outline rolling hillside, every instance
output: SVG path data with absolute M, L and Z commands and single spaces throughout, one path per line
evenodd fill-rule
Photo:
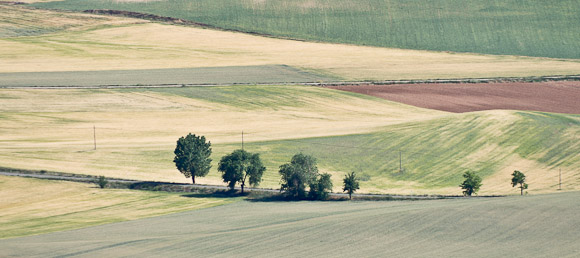
M 313 74 L 319 74 L 323 80 L 329 77 L 333 80 L 367 80 L 461 78 L 517 77 L 578 74 L 580 70 L 580 61 L 575 61 L 556 59 L 438 52 L 369 47 L 351 45 L 307 42 L 260 37 L 247 34 L 154 23 L 143 20 L 33 9 L 21 6 L 0 5 L 0 73 L 90 71 L 114 70 L 104 75 L 113 76 L 116 70 L 131 70 L 220 67 L 233 68 L 229 73 L 240 74 L 250 67 L 287 65 Z M 245 78 L 245 81 L 272 82 L 265 74 L 261 77 Z M 203 77 L 204 81 L 222 82 L 226 76 Z M 72 75 L 65 77 L 72 82 L 80 80 Z M 163 84 L 176 84 L 170 79 Z M 36 75 L 30 74 L 30 78 L 34 80 Z
M 279 183 L 278 166 L 288 161 L 293 154 L 300 152 L 311 154 L 318 158 L 321 170 L 332 173 L 336 191 L 340 191 L 340 180 L 346 172 L 355 171 L 367 178 L 362 183 L 362 192 L 424 194 L 459 194 L 460 175 L 467 170 L 474 170 L 485 178 L 481 194 L 502 194 L 517 193 L 509 183 L 509 174 L 517 169 L 524 171 L 529 179 L 531 193 L 556 191 L 559 168 L 563 173 L 565 190 L 578 189 L 580 161 L 579 116 L 536 112 L 494 111 L 457 114 L 417 108 L 358 94 L 304 86 L 229 86 L 155 89 L 86 90 L 3 90 L 0 108 L 2 125 L 0 166 L 39 169 L 129 178 L 181 182 L 189 182 L 174 167 L 172 160 L 175 141 L 189 132 L 204 135 L 213 143 L 213 169 L 208 177 L 200 179 L 201 183 L 222 184 L 215 168 L 220 157 L 241 146 L 241 134 L 244 130 L 245 147 L 248 151 L 260 153 L 268 169 L 261 187 L 277 188 Z M 97 129 L 97 150 L 93 151 L 93 124 Z M 399 150 L 401 154 L 402 171 L 399 170 Z
M 553 1 L 533 0 L 528 1 L 512 0 L 502 1 L 482 0 L 447 0 L 395 1 L 373 0 L 358 1 L 350 0 L 210 0 L 128 1 L 90 0 L 84 1 L 69 0 L 35 4 L 36 7 L 76 10 L 101 9 L 127 10 L 180 18 L 208 24 L 222 28 L 309 40 L 395 48 L 478 53 L 501 55 L 512 55 L 580 59 L 579 47 L 580 22 L 577 18 L 580 6 L 576 0 Z
M 95 185 L 57 181 L 22 178 L 7 176 L 0 176 L 0 193 L 3 197 L 0 201 L 0 239 L 19 237 L 80 228 L 162 215 L 190 210 L 212 207 L 235 202 L 236 198 L 189 198 L 173 193 L 137 191 L 112 189 L 100 189 Z
M 580 223 L 580 197 L 577 192 L 535 196 L 431 201 L 360 202 L 242 202 L 206 209 L 153 218 L 17 239 L 0 240 L 0 247 L 7 256 L 174 256 L 190 256 L 193 252 L 196 256 L 291 257 L 380 257 L 459 257 L 468 253 L 472 256 L 485 257 L 501 257 L 507 254 L 511 257 L 577 257 L 579 236 L 574 226 Z

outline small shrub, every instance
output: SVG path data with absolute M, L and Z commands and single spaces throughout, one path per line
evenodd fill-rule
M 96 183 L 97 183 L 97 184 L 100 188 L 104 188 L 108 185 L 108 181 L 105 176 L 99 176 Z
M 364 181 L 363 182 L 369 181 L 371 180 L 371 176 L 367 174 L 362 174 L 358 176 L 357 175 L 357 179 L 360 181 Z

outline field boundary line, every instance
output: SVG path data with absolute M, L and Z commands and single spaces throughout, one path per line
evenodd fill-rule
M 325 87 L 342 86 L 392 85 L 419 84 L 466 84 L 489 83 L 500 83 L 523 82 L 533 83 L 538 82 L 565 81 L 580 81 L 580 75 L 554 75 L 553 76 L 519 77 L 476 78 L 456 79 L 436 79 L 414 80 L 394 80 L 360 81 L 339 81 L 317 82 L 308 82 L 250 83 L 220 83 L 182 84 L 166 84 L 144 85 L 105 85 L 83 86 L 0 86 L 0 89 L 105 89 L 128 88 L 170 88 L 193 87 L 206 87 L 229 86 L 245 86 L 254 85 L 258 86 L 277 85 L 297 85 Z
M 227 186 L 180 183 L 136 180 L 129 179 L 113 178 L 107 178 L 111 188 L 116 189 L 125 189 L 172 192 L 182 192 L 186 193 L 199 192 L 204 193 L 229 190 Z M 0 176 L 13 176 L 49 180 L 55 180 L 94 184 L 99 176 L 77 174 L 40 170 L 36 170 L 16 169 L 4 167 L 0 167 Z M 401 195 L 379 194 L 358 194 L 356 193 L 351 196 L 362 198 L 369 201 L 380 200 L 427 200 L 450 199 L 459 199 L 467 197 L 456 195 Z M 243 189 L 249 192 L 256 192 L 269 193 L 273 195 L 280 193 L 280 189 L 254 188 L 246 188 Z M 502 195 L 487 195 L 483 196 L 475 196 L 469 198 L 490 198 L 505 197 Z M 330 193 L 331 196 L 338 197 L 348 197 L 347 193 Z M 240 190 L 239 186 L 234 189 Z

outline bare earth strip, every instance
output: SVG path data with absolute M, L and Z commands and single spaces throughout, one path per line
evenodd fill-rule
M 373 85 L 351 86 L 338 86 L 330 88 L 374 96 L 419 107 L 458 113 L 497 109 L 538 111 L 558 113 L 580 114 L 580 82 L 543 82 L 541 83 L 513 83 L 471 84 L 421 84 L 399 85 Z
M 371 202 L 242 202 L 206 209 L 152 218 L 30 237 L 0 240 L 0 248 L 6 256 L 65 257 L 74 256 L 91 257 L 134 256 L 185 257 L 257 257 L 460 257 L 466 253 L 479 257 L 504 257 L 507 253 L 511 257 L 576 257 L 580 251 L 578 244 L 580 235 L 574 226 L 580 224 L 580 200 L 578 192 L 558 194 L 500 198 L 429 201 Z

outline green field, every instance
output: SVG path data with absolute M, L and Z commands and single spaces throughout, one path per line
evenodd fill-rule
M 359 174 L 361 193 L 424 195 L 461 195 L 462 174 L 471 169 L 484 179 L 479 198 L 460 198 L 426 201 L 373 201 L 281 202 L 206 194 L 187 194 L 119 189 L 101 189 L 89 184 L 0 176 L 0 257 L 138 256 L 305 257 L 507 257 L 576 257 L 580 252 L 580 236 L 574 229 L 580 222 L 580 115 L 508 110 L 498 110 L 457 114 L 421 108 L 354 93 L 316 87 L 291 85 L 296 82 L 519 77 L 578 74 L 580 67 L 580 6 L 577 1 L 375 0 L 63 0 L 23 0 L 34 5 L 0 4 L 0 167 L 60 172 L 162 182 L 192 183 L 175 169 L 173 149 L 178 138 L 189 133 L 205 136 L 212 144 L 212 169 L 206 177 L 196 178 L 196 183 L 225 186 L 216 168 L 221 157 L 238 148 L 259 154 L 267 169 L 259 187 L 278 189 L 280 184 L 279 167 L 299 152 L 315 156 L 321 173 L 331 173 L 335 192 L 342 192 L 342 177 L 353 170 Z M 112 9 L 142 12 L 206 23 L 223 30 L 77 12 L 86 9 Z M 524 196 L 492 197 L 487 195 L 520 195 L 520 190 L 511 186 L 511 172 L 522 170 L 529 185 Z M 231 86 L 151 88 L 89 88 L 85 86 L 165 85 L 222 84 Z M 30 86 L 69 86 L 56 89 L 34 88 Z M 272 35 L 264 37 L 243 32 Z
M 237 198 L 199 198 L 185 197 L 181 194 L 173 193 L 124 190 L 118 189 L 100 189 L 95 185 L 88 184 L 4 176 L 0 176 L 0 235 L 0 239 L 27 236 L 59 231 L 76 229 L 85 227 L 157 216 L 184 211 L 206 208 L 234 202 Z M 1 255 L 6 255 L 3 251 Z
M 270 65 L 264 66 L 219 67 L 207 68 L 184 68 L 162 69 L 127 70 L 91 71 L 49 72 L 0 73 L 0 87 L 21 87 L 48 86 L 52 87 L 71 86 L 75 87 L 98 86 L 157 85 L 211 84 L 293 83 L 324 81 L 332 80 L 330 77 L 311 73 L 283 65 Z
M 66 81 L 66 84 L 84 85 L 95 79 L 100 84 L 127 83 L 149 85 L 161 82 L 173 84 L 207 83 L 240 82 L 269 82 L 305 80 L 373 80 L 476 78 L 545 76 L 550 75 L 575 75 L 580 71 L 580 60 L 511 56 L 504 56 L 411 50 L 340 44 L 318 43 L 262 37 L 248 34 L 155 23 L 139 19 L 37 9 L 26 6 L 0 5 L 0 72 L 2 77 L 18 78 L 17 85 L 35 85 Z M 176 74 L 176 70 L 191 71 L 194 76 L 203 71 L 209 74 L 195 77 Z M 247 72 L 248 67 L 264 67 L 257 81 L 252 71 Z M 66 75 L 62 78 L 50 78 L 43 72 L 51 72 L 53 76 Z M 135 76 L 119 77 L 125 73 L 143 77 L 134 80 Z M 156 76 L 148 71 L 167 73 Z M 278 73 L 271 67 L 284 68 Z M 87 73 L 87 71 L 104 71 L 99 73 Z
M 551 114 L 538 112 L 492 111 L 456 114 L 418 108 L 358 94 L 306 86 L 225 86 L 151 89 L 118 89 L 4 90 L 0 91 L 1 128 L 0 165 L 7 167 L 68 172 L 135 179 L 177 182 L 192 182 L 177 171 L 172 161 L 176 139 L 190 132 L 206 136 L 213 144 L 213 168 L 208 176 L 197 181 L 206 184 L 223 184 L 216 169 L 217 163 L 222 156 L 241 146 L 241 135 L 244 131 L 245 149 L 260 153 L 267 168 L 261 187 L 279 188 L 278 167 L 299 152 L 314 155 L 319 161 L 320 170 L 333 174 L 334 191 L 341 192 L 341 179 L 346 172 L 355 171 L 364 177 L 361 192 L 419 194 L 460 194 L 461 174 L 471 169 L 484 177 L 481 194 L 518 194 L 510 184 L 510 174 L 515 170 L 521 170 L 527 175 L 531 193 L 554 192 L 558 187 L 558 171 L 562 169 L 564 190 L 579 190 L 580 148 L 580 115 Z M 97 129 L 97 150 L 93 151 L 93 124 Z
M 580 58 L 580 22 L 577 18 L 580 6 L 576 0 L 551 1 L 535 0 L 526 1 L 516 0 L 499 1 L 457 0 L 389 1 L 377 0 L 354 1 L 350 0 L 326 0 L 322 1 L 302 0 L 271 0 L 267 1 L 249 0 L 204 0 L 196 1 L 184 0 L 152 1 L 68 0 L 35 4 L 36 7 L 77 10 L 96 9 L 127 10 L 180 18 L 213 25 L 219 27 L 249 32 L 255 32 L 309 40 L 395 48 L 478 53 L 505 55 L 516 55 L 576 59 Z
M 572 257 L 578 256 L 580 236 L 574 227 L 580 223 L 580 193 L 555 194 L 518 197 L 424 201 L 373 202 L 242 202 L 205 209 L 134 221 L 118 223 L 83 229 L 23 238 L 0 240 L 0 248 L 6 256 L 86 256 L 97 257 L 120 256 L 165 256 L 242 257 L 458 257 L 466 256 L 489 257 Z
M 449 189 L 449 193 L 456 191 L 458 184 L 463 181 L 462 173 L 470 169 L 485 177 L 482 193 L 486 194 L 503 193 L 510 193 L 509 174 L 515 170 L 526 171 L 530 184 L 534 185 L 535 190 L 551 191 L 557 188 L 557 167 L 571 172 L 580 170 L 580 116 L 552 114 L 533 112 L 491 112 L 461 115 L 452 115 L 442 118 L 425 121 L 388 126 L 376 132 L 365 134 L 263 142 L 247 144 L 246 149 L 262 152 L 274 181 L 277 175 L 272 173 L 294 152 L 302 152 L 311 154 L 318 158 L 321 166 L 324 170 L 335 172 L 334 177 L 335 190 L 340 191 L 341 181 L 345 172 L 354 171 L 366 177 L 368 181 L 362 182 L 363 190 L 382 192 L 409 186 L 411 193 L 422 193 L 439 192 L 443 189 Z M 575 183 L 573 179 L 567 178 L 567 187 Z M 528 164 L 520 163 L 524 159 Z

